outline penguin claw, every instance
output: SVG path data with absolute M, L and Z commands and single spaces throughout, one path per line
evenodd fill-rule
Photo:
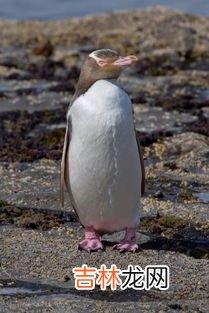
M 120 243 L 113 246 L 113 249 L 119 250 L 120 253 L 131 252 L 135 253 L 139 248 L 137 243 L 134 241 L 128 241 L 124 240 L 120 242 Z
M 104 250 L 103 244 L 102 244 L 100 240 L 95 238 L 96 239 L 85 239 L 79 243 L 78 249 L 81 250 L 87 251 L 89 253 L 94 252 L 92 251 Z

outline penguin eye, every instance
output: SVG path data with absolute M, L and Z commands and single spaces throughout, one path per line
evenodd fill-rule
M 100 67 L 104 67 L 110 65 L 111 64 L 111 60 L 107 59 L 108 60 L 101 60 L 101 59 L 97 61 L 97 63 Z
M 98 65 L 103 66 L 107 63 L 106 61 L 102 60 L 98 60 L 97 64 L 98 62 Z

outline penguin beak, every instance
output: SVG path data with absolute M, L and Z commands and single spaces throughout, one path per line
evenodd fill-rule
M 112 62 L 104 60 L 98 60 L 97 63 L 100 67 L 107 67 L 111 68 L 112 66 L 115 67 L 125 67 L 135 63 L 139 60 L 138 59 L 135 55 L 129 55 L 131 56 L 121 57 L 117 58 L 116 60 Z
M 117 60 L 112 63 L 112 65 L 121 67 L 128 66 L 137 62 L 138 60 L 138 59 L 135 55 L 132 55 L 124 57 L 119 57 Z

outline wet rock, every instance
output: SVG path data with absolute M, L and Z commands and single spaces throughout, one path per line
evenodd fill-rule
M 177 310 L 182 310 L 182 306 L 178 304 L 171 304 L 168 306 L 172 309 Z
M 49 39 L 44 39 L 46 40 L 42 40 L 42 42 L 33 47 L 32 51 L 31 51 L 34 55 L 39 56 L 43 56 L 47 58 L 51 57 L 53 55 L 54 51 L 54 47 Z
M 203 173 L 204 171 L 206 176 L 209 169 L 209 141 L 208 137 L 202 135 L 191 133 L 184 133 L 174 137 L 170 140 L 165 143 L 165 149 L 164 156 L 171 159 L 176 158 L 176 163 L 177 167 L 183 170 L 195 173 L 196 172 Z
M 175 111 L 170 112 L 166 111 L 159 107 L 156 107 L 139 104 L 134 106 L 134 110 L 136 123 L 135 124 L 137 131 L 145 132 L 150 133 L 158 131 L 169 131 L 173 133 L 181 130 L 184 125 L 193 121 L 196 121 L 197 117 L 191 115 L 186 113 L 182 113 L 180 114 Z
M 19 112 L 17 111 L 1 113 L 2 118 L 0 124 L 1 133 L 0 146 L 0 151 L 1 159 L 5 161 L 31 161 L 36 159 L 47 158 L 54 160 L 60 159 L 62 151 L 62 147 L 65 129 L 54 128 L 49 132 L 43 132 L 42 129 L 37 127 L 38 124 L 43 124 L 44 120 L 49 125 L 54 123 L 65 122 L 66 109 L 62 108 L 62 109 L 55 111 L 36 112 L 31 115 L 25 111 Z
M 205 192 L 200 192 L 202 193 L 194 193 L 194 196 L 200 199 L 205 202 L 209 203 L 209 193 L 207 192 L 203 193 Z
M 0 208 L 0 224 L 2 225 L 13 224 L 18 227 L 29 229 L 47 230 L 55 227 L 59 227 L 65 223 L 74 222 L 78 222 L 76 215 L 72 212 L 54 211 L 47 210 L 41 209 L 37 209 L 21 207 L 17 207 L 7 204 Z
M 198 119 L 198 120 L 192 123 L 186 127 L 185 126 L 185 131 L 192 132 L 194 132 L 207 136 L 209 135 L 209 116 L 201 114 Z
M 191 226 L 191 222 L 187 219 L 182 219 L 176 216 L 166 215 L 168 216 L 162 216 L 158 215 L 157 217 L 153 218 L 143 218 L 139 229 L 149 231 L 152 233 L 158 233 L 160 234 L 170 229 L 170 232 L 174 233 L 183 229 L 193 227 L 195 230 L 195 225 Z
M 171 162 L 175 161 L 175 167 L 182 170 L 187 172 L 200 173 L 205 172 L 206 176 L 208 172 L 209 140 L 206 136 L 189 132 L 187 133 L 177 134 L 161 143 L 156 143 L 150 148 L 153 152 L 156 157 L 162 160 Z
M 30 95 L 25 94 L 18 96 L 10 97 L 2 99 L 1 102 L 0 112 L 2 119 L 6 120 L 10 119 L 10 113 L 8 112 L 14 111 L 19 113 L 21 111 L 26 111 L 30 113 L 40 111 L 53 110 L 55 117 L 57 108 L 59 110 L 64 104 L 67 109 L 70 102 L 71 96 L 67 93 L 61 93 L 53 91 L 49 91 L 55 89 L 60 88 L 58 84 L 51 84 L 48 91 L 43 91 L 37 94 L 28 94 Z M 33 115 L 31 115 L 31 119 L 33 119 Z M 2 115 L 1 112 L 6 112 Z M 57 115 L 59 115 L 59 112 L 57 112 Z M 46 113 L 43 113 L 43 117 L 44 115 Z

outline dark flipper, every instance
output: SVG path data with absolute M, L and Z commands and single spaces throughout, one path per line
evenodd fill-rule
M 141 171 L 142 176 L 141 189 L 141 194 L 144 195 L 145 191 L 145 168 L 144 164 L 143 157 L 141 149 L 139 140 L 137 135 L 137 131 L 136 134 L 136 138 L 138 149 L 140 161 Z
M 63 151 L 62 155 L 61 166 L 60 185 L 60 194 L 61 206 L 63 209 L 64 205 L 64 189 L 66 182 L 66 167 L 67 155 L 70 142 L 70 135 L 69 131 L 71 131 L 71 122 L 67 124 L 64 141 Z
M 61 167 L 60 184 L 60 195 L 61 207 L 64 208 L 64 189 L 66 185 L 70 198 L 72 206 L 79 221 L 80 221 L 76 208 L 74 197 L 73 197 L 70 185 L 69 168 L 68 156 L 68 152 L 70 147 L 70 143 L 72 130 L 72 126 L 71 119 L 69 118 L 66 129 L 64 143 L 63 147 L 63 151 L 61 163 Z M 83 226 L 81 222 L 80 222 L 82 226 Z

